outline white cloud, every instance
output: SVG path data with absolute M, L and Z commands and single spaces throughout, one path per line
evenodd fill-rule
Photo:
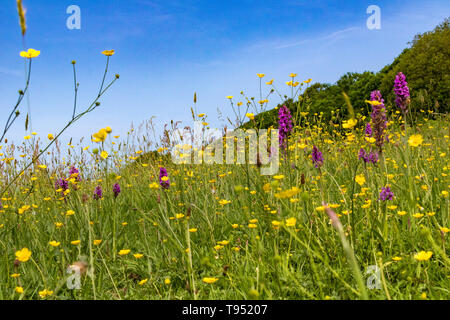
M 333 40 L 339 37 L 350 33 L 358 29 L 360 29 L 356 27 L 352 27 L 344 29 L 343 29 L 324 36 L 319 36 L 321 37 L 307 39 L 291 42 L 287 42 L 283 44 L 281 44 L 275 47 L 275 49 L 281 49 L 293 47 L 305 44 L 311 42 L 329 40 Z
M 20 72 L 20 71 L 12 69 L 5 68 L 0 66 L 0 73 L 11 76 L 20 77 L 24 74 Z

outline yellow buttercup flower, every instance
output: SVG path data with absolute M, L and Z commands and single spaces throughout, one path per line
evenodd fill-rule
M 143 285 L 148 282 L 148 278 L 141 280 L 138 284 L 142 286 Z
M 343 122 L 342 126 L 346 129 L 350 129 L 356 126 L 357 122 L 357 120 L 353 118 Z
M 129 254 L 131 250 L 127 249 L 124 249 L 120 250 L 118 254 L 121 255 L 127 255 Z
M 111 56 L 115 54 L 115 50 L 104 50 L 103 52 L 102 50 L 102 54 L 106 56 Z
M 58 247 L 60 244 L 60 242 L 54 241 L 55 240 L 49 242 L 49 244 L 53 247 Z
M 31 256 L 32 252 L 27 248 L 24 248 L 16 252 L 15 255 L 18 261 L 19 260 L 20 262 L 24 262 L 28 261 Z
M 46 298 L 48 296 L 52 295 L 53 293 L 54 292 L 46 289 L 42 290 L 44 291 L 39 291 L 39 294 L 41 298 Z
M 28 59 L 34 58 L 39 56 L 40 55 L 40 51 L 39 51 L 31 48 L 27 50 L 29 51 L 22 51 L 20 52 L 20 56 Z
M 286 219 L 286 226 L 289 227 L 295 227 L 296 223 L 296 221 L 297 219 L 293 217 Z
M 433 253 L 434 252 L 428 251 L 429 252 L 422 251 L 414 255 L 414 259 L 418 260 L 419 261 L 426 261 L 430 259 L 432 257 Z
M 106 129 L 100 129 L 98 132 L 93 134 L 93 141 L 98 143 L 99 142 L 104 142 L 107 137 L 107 135 L 108 133 Z
M 372 101 L 366 100 L 365 102 L 373 106 L 378 106 L 382 104 L 380 101 L 375 101 L 377 100 Z
M 103 159 L 105 159 L 109 156 L 108 152 L 104 151 L 102 151 L 100 155 Z
M 360 186 L 364 185 L 364 184 L 366 181 L 365 176 L 362 174 L 358 175 L 355 178 L 355 182 L 357 182 Z
M 266 75 L 264 74 L 259 74 L 258 72 L 257 76 L 260 78 L 262 78 Z
M 230 200 L 222 199 L 223 200 L 219 200 L 219 204 L 224 205 L 231 203 L 231 201 Z
M 204 282 L 208 284 L 212 284 L 219 280 L 218 278 L 212 277 L 205 277 L 203 278 L 203 282 Z
M 159 187 L 158 183 L 154 182 L 152 183 L 148 186 L 152 189 L 158 189 Z
M 78 245 L 82 242 L 79 240 L 74 240 L 76 241 L 71 241 L 71 244 L 74 245 Z
M 138 253 L 137 253 L 133 255 L 136 259 L 139 259 L 143 257 L 145 255 Z
M 418 134 L 410 136 L 408 140 L 408 144 L 413 147 L 417 147 L 423 143 L 423 139 L 422 135 Z

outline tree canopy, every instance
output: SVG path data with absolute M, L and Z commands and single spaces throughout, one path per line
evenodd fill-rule
M 364 100 L 368 100 L 373 90 L 380 90 L 387 106 L 394 106 L 395 96 L 393 90 L 395 76 L 399 72 L 403 72 L 406 76 L 411 95 L 411 112 L 416 113 L 421 110 L 430 110 L 441 113 L 447 113 L 450 109 L 450 17 L 446 19 L 432 31 L 416 35 L 407 48 L 391 63 L 378 72 L 367 71 L 360 73 L 349 72 L 343 75 L 335 84 L 323 83 L 316 83 L 307 88 L 300 98 L 302 100 L 308 100 L 309 110 L 314 113 L 323 112 L 325 117 L 329 117 L 334 109 L 346 110 L 346 103 L 342 93 L 346 92 L 355 111 L 364 114 L 368 113 L 369 109 Z M 276 110 L 272 110 L 257 116 L 256 121 L 263 121 L 263 127 L 273 124 L 276 119 Z M 295 115 L 297 103 L 287 100 L 283 104 L 287 105 Z

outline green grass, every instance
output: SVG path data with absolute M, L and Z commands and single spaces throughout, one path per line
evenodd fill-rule
M 450 273 L 447 252 L 449 234 L 441 231 L 443 227 L 449 228 L 449 158 L 449 118 L 421 121 L 403 137 L 397 113 L 390 112 L 389 140 L 378 165 L 364 165 L 358 158 L 358 148 L 366 145 L 361 128 L 355 130 L 353 141 L 318 118 L 302 119 L 302 125 L 291 135 L 288 159 L 282 159 L 279 174 L 285 177 L 277 181 L 270 176 L 261 176 L 255 165 L 174 165 L 167 155 L 129 159 L 141 148 L 137 142 L 133 147 L 105 142 L 101 149 L 111 154 L 106 161 L 88 151 L 73 152 L 65 163 L 57 162 L 45 169 L 36 167 L 22 175 L 1 199 L 4 208 L 0 212 L 0 299 L 41 299 L 38 292 L 47 289 L 54 292 L 48 299 L 362 299 L 366 293 L 369 299 L 421 299 L 450 299 Z M 66 267 L 81 259 L 89 265 L 87 274 L 82 276 L 80 290 L 68 290 Z M 81 183 L 70 184 L 70 193 L 64 197 L 53 187 L 57 178 L 69 178 L 69 162 L 80 169 Z M 367 267 L 376 265 L 381 271 L 381 289 L 366 289 Z M 2 161 L 2 188 L 22 164 L 19 157 L 17 163 Z M 168 190 L 149 188 L 150 183 L 159 183 L 159 165 L 167 169 L 171 184 Z M 341 234 L 335 230 L 322 206 L 323 202 L 332 205 L 342 224 Z M 324 153 L 324 166 L 319 170 L 312 165 L 310 154 L 313 143 Z M 416 148 L 407 146 L 404 139 L 418 132 L 425 138 L 423 144 Z M 15 265 L 15 252 L 25 247 L 32 251 L 30 260 Z M 380 189 L 389 184 L 396 197 L 391 201 L 378 201 Z M 294 187 L 300 191 L 290 199 L 278 199 L 275 194 Z M 434 252 L 430 260 L 419 262 L 413 256 L 422 250 Z M 92 199 L 96 185 L 102 185 L 104 193 L 101 200 Z M 119 183 L 122 191 L 116 199 L 112 192 L 113 183 Z M 361 187 L 353 178 L 362 173 L 367 181 Z M 296 217 L 296 227 L 286 226 L 286 219 Z M 216 277 L 218 282 L 210 284 L 203 281 L 204 277 Z M 20 215 L 17 210 L 24 205 L 32 206 Z M 17 286 L 24 287 L 22 295 L 14 291 Z M 53 240 L 61 243 L 57 248 L 48 244 Z M 126 255 L 117 254 L 123 248 L 131 251 Z M 230 241 L 218 249 L 218 241 Z M 282 222 L 276 230 L 272 221 Z M 78 246 L 70 243 L 76 240 L 82 240 Z M 219 200 L 230 200 L 229 204 L 221 204 Z M 64 215 L 69 210 L 74 210 L 74 215 Z M 135 253 L 143 254 L 142 258 L 134 258 Z M 4 159 L 9 149 L 4 145 Z M 406 215 L 400 216 L 397 211 L 406 211 Z M 421 212 L 424 217 L 412 217 Z M 92 244 L 100 238 L 100 245 Z

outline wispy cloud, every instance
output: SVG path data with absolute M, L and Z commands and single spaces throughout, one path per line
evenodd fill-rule
M 2 67 L 1 65 L 0 67 L 0 73 L 5 75 L 17 77 L 21 77 L 23 75 L 20 71 L 12 69 Z
M 293 47 L 316 41 L 333 40 L 342 36 L 350 33 L 360 28 L 356 27 L 351 27 L 349 28 L 343 29 L 321 37 L 307 39 L 281 44 L 275 47 L 275 49 L 281 49 Z

